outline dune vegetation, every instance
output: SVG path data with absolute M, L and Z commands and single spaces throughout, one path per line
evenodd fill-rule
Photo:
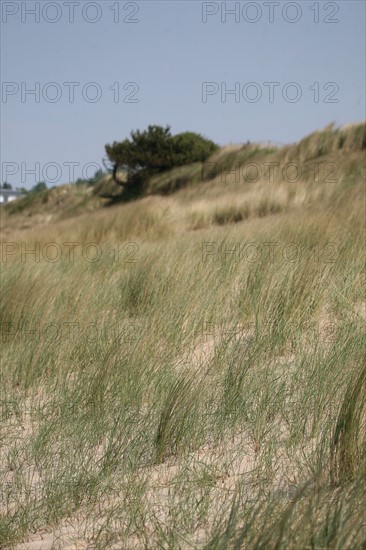
M 182 166 L 151 178 L 139 199 L 123 202 L 100 197 L 115 186 L 108 175 L 93 189 L 58 188 L 2 207 L 1 376 L 0 546 L 4 548 L 121 549 L 357 549 L 365 548 L 366 386 L 365 347 L 365 123 L 340 129 L 331 126 L 282 149 L 265 145 L 227 146 L 214 153 L 207 163 Z

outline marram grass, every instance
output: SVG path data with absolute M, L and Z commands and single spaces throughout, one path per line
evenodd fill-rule
M 239 190 L 234 180 L 231 191 L 214 182 L 206 194 L 187 188 L 170 197 L 152 197 L 49 224 L 37 223 L 23 231 L 9 213 L 4 241 L 40 247 L 40 256 L 13 254 L 2 262 L 1 463 L 0 540 L 3 548 L 27 548 L 20 543 L 49 544 L 48 548 L 143 549 L 362 549 L 365 544 L 365 397 L 364 338 L 366 298 L 364 292 L 364 192 L 359 158 L 353 175 L 340 163 L 341 180 L 322 188 L 305 181 L 293 185 L 280 181 L 267 191 L 264 182 Z M 299 156 L 307 146 L 312 153 L 322 147 L 329 153 L 336 149 L 333 133 L 330 145 L 315 138 L 299 145 Z M 63 253 L 58 262 L 47 261 L 42 253 L 49 242 L 59 243 Z M 103 253 L 98 262 L 85 260 L 86 245 L 96 242 Z M 337 136 L 346 150 L 360 139 L 357 133 L 352 137 Z M 72 262 L 65 252 L 65 242 L 79 242 Z M 115 243 L 122 245 L 116 257 Z M 258 207 L 266 198 L 267 206 Z

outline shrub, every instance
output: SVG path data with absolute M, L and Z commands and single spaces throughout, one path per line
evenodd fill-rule
M 186 164 L 191 164 L 197 162 L 204 162 L 212 153 L 218 149 L 217 145 L 198 134 L 191 132 L 185 132 L 172 137 L 174 154 L 174 166 L 180 166 Z
M 45 182 L 43 181 L 39 182 L 31 189 L 32 192 L 39 193 L 43 191 L 47 190 L 47 186 Z
M 106 152 L 110 161 L 114 165 L 113 176 L 116 182 L 123 186 L 137 185 L 155 173 L 159 173 L 175 167 L 196 162 L 203 162 L 218 148 L 216 144 L 200 135 L 192 132 L 185 132 L 172 137 L 169 126 L 163 127 L 154 125 L 142 132 L 138 131 L 131 131 L 131 140 L 127 139 L 121 142 L 115 142 L 111 145 L 106 144 Z M 118 174 L 121 169 L 128 176 L 120 180 Z
M 99 169 L 95 171 L 94 175 L 90 178 L 80 178 L 80 177 L 75 181 L 75 185 L 79 186 L 82 185 L 92 186 L 99 182 L 101 178 L 105 175 L 102 169 L 100 167 Z

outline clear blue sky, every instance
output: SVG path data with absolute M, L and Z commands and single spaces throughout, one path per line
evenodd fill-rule
M 126 138 L 132 129 L 143 129 L 149 124 L 171 125 L 173 133 L 189 130 L 201 133 L 221 144 L 251 141 L 293 142 L 333 121 L 340 125 L 365 119 L 365 5 L 364 1 L 320 2 L 309 1 L 289 2 L 237 2 L 239 10 L 231 16 L 221 9 L 221 2 L 167 1 L 124 2 L 120 1 L 72 2 L 73 8 L 65 1 L 39 2 L 40 21 L 24 10 L 37 10 L 37 2 L 8 2 L 2 0 L 1 76 L 3 82 L 1 160 L 7 181 L 16 186 L 33 187 L 38 175 L 24 173 L 39 163 L 41 180 L 45 179 L 49 185 L 68 182 L 68 163 L 80 163 L 73 174 L 79 178 L 82 168 L 89 162 L 101 163 L 105 144 Z M 76 82 L 74 104 L 69 101 L 70 88 L 64 82 Z M 34 96 L 21 94 L 39 85 L 39 103 Z M 275 82 L 273 101 L 269 100 L 268 82 Z M 114 102 L 117 83 L 120 89 L 120 101 Z M 238 94 L 225 95 L 225 91 L 236 87 Z M 46 171 L 48 163 L 57 163 L 61 169 L 58 174 L 52 164 Z M 92 100 L 98 90 L 102 97 L 97 102 L 87 101 Z M 225 2 L 227 10 L 235 8 L 235 2 Z M 202 99 L 203 85 L 211 94 Z M 301 92 L 301 99 L 294 103 L 284 98 L 294 99 Z M 93 165 L 86 174 L 89 178 L 95 172 Z M 137 83 L 124 90 L 123 86 L 129 82 Z M 139 101 L 127 104 L 128 96 Z M 58 92 L 60 101 L 50 102 Z M 72 8 L 75 22 L 69 22 Z M 94 81 L 98 86 L 84 87 Z M 295 82 L 296 86 L 285 87 L 290 82 Z M 251 103 L 257 93 L 259 101 Z

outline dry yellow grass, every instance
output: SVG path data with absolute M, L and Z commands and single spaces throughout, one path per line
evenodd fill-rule
M 337 162 L 338 176 L 334 182 L 314 181 L 308 170 L 297 183 L 286 181 L 277 174 L 273 183 L 265 176 L 257 182 L 239 181 L 232 173 L 223 184 L 220 172 L 208 182 L 195 182 L 168 196 L 151 195 L 125 204 L 97 208 L 92 212 L 58 211 L 54 205 L 37 214 L 37 203 L 13 214 L 6 207 L 3 219 L 2 298 L 0 313 L 3 345 L 1 377 L 2 433 L 0 541 L 5 549 L 147 548 L 268 549 L 308 548 L 351 549 L 364 547 L 366 401 L 364 391 L 364 248 L 365 230 L 364 147 L 358 125 L 342 132 L 332 129 L 316 133 L 297 145 L 271 152 L 253 147 L 255 162 L 299 160 L 305 168 L 308 162 Z M 219 154 L 220 161 L 246 157 L 248 150 L 231 146 Z M 70 242 L 77 244 L 71 261 Z M 56 262 L 51 257 L 56 251 L 62 254 Z

